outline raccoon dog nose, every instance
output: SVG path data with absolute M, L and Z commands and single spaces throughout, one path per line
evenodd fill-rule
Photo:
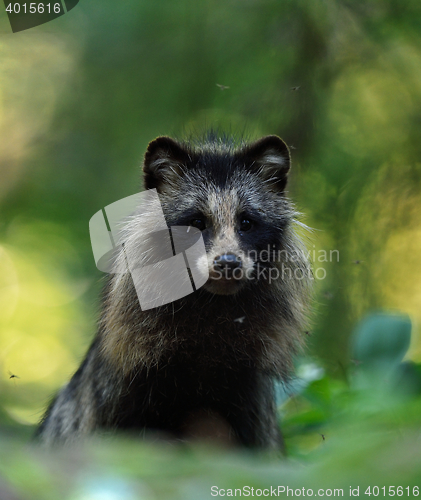
M 214 269 L 222 273 L 232 273 L 235 269 L 243 267 L 242 266 L 241 258 L 229 252 L 228 254 L 224 254 L 215 258 L 214 261 Z

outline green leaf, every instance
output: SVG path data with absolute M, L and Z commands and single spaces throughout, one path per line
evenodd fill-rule
M 381 313 L 379 314 L 373 314 L 364 319 L 357 328 L 353 340 L 353 357 L 362 363 L 362 368 L 394 367 L 401 362 L 409 347 L 411 336 L 411 321 L 408 316 L 393 314 Z

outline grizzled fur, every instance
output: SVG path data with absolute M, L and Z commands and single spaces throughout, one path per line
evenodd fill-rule
M 216 438 L 221 434 L 236 443 L 251 447 L 277 448 L 281 442 L 276 413 L 273 382 L 275 378 L 287 381 L 292 369 L 292 358 L 302 344 L 304 326 L 309 299 L 311 272 L 300 242 L 294 231 L 296 213 L 284 193 L 291 160 L 287 146 L 277 136 L 268 136 L 254 143 L 236 144 L 231 140 L 210 135 L 202 141 L 177 142 L 162 136 L 149 144 L 144 161 L 144 184 L 147 189 L 156 188 L 168 226 L 195 226 L 202 230 L 207 256 L 199 265 L 210 273 L 207 283 L 197 291 L 170 304 L 142 312 L 130 273 L 111 275 L 105 288 L 98 333 L 79 369 L 50 405 L 38 431 L 39 438 L 46 443 L 67 442 L 97 430 L 120 429 L 135 431 L 154 431 L 178 438 L 190 437 L 198 427 Z M 153 229 L 153 218 L 133 215 L 125 228 L 127 238 L 124 251 L 130 254 L 142 254 L 142 238 Z M 228 273 L 221 277 L 218 257 L 235 254 L 242 276 L 234 278 Z M 270 280 L 258 270 L 283 269 L 278 279 Z M 279 252 L 272 261 L 258 257 L 269 248 Z

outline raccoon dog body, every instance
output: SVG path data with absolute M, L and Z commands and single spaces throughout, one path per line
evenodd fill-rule
M 120 429 L 135 431 L 155 431 L 179 438 L 184 438 L 195 434 L 213 437 L 221 436 L 248 447 L 275 448 L 280 446 L 281 440 L 276 414 L 273 382 L 275 378 L 287 381 L 292 368 L 292 358 L 301 344 L 310 291 L 311 271 L 301 244 L 294 232 L 295 213 L 284 192 L 291 159 L 287 146 L 276 136 L 268 136 L 254 143 L 237 145 L 231 140 L 210 135 L 203 141 L 178 142 L 162 136 L 149 144 L 143 165 L 145 189 L 157 189 L 167 226 L 192 226 L 201 230 L 207 252 L 198 266 L 209 272 L 209 278 L 203 287 L 175 302 L 145 311 L 141 310 L 130 273 L 111 275 L 105 288 L 98 332 L 80 368 L 51 404 L 38 430 L 38 437 L 46 443 L 67 442 L 97 430 Z M 142 253 L 142 237 L 154 228 L 152 219 L 133 216 L 125 229 L 128 235 L 124 252 Z

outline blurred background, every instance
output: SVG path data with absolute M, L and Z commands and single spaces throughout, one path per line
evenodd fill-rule
M 404 361 L 416 371 L 421 361 L 421 342 L 416 330 L 421 318 L 421 7 L 419 0 L 202 0 L 127 0 L 123 2 L 82 0 L 71 12 L 47 24 L 13 34 L 4 11 L 0 13 L 0 432 L 18 437 L 31 435 L 49 399 L 77 368 L 94 334 L 103 275 L 94 266 L 87 221 L 98 209 L 141 190 L 140 166 L 148 142 L 159 135 L 180 136 L 213 127 L 254 139 L 266 134 L 279 134 L 291 147 L 293 165 L 289 190 L 306 224 L 315 229 L 305 237 L 316 268 L 324 268 L 326 277 L 317 281 L 312 330 L 308 334 L 309 345 L 302 366 L 317 372 L 317 395 L 349 394 L 349 376 L 356 364 L 349 342 L 360 319 L 375 311 L 406 314 L 412 322 L 412 338 Z M 315 411 L 311 397 L 284 410 L 292 419 L 305 413 L 307 420 L 291 427 L 291 448 L 299 457 L 322 445 L 320 426 L 332 416 Z M 411 429 L 418 428 L 417 411 L 412 411 Z M 353 401 L 347 400 L 335 414 L 343 414 Z M 418 390 L 413 389 L 411 402 L 418 401 Z

